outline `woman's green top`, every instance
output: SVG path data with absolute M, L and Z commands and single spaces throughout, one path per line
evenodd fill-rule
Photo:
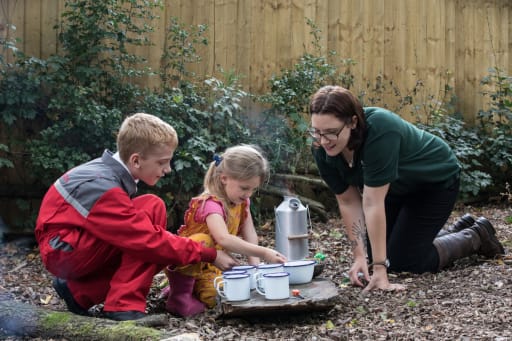
M 365 185 L 371 187 L 377 187 L 390 183 L 389 194 L 401 195 L 421 190 L 450 187 L 458 178 L 461 169 L 455 155 L 447 143 L 440 138 L 419 128 L 390 111 L 382 108 L 372 107 L 364 107 L 367 123 L 367 130 L 362 147 L 354 153 L 353 167 L 351 168 L 341 154 L 333 157 L 327 155 L 322 147 L 313 147 L 312 151 L 321 176 L 335 194 L 341 194 L 351 185 L 361 188 Z

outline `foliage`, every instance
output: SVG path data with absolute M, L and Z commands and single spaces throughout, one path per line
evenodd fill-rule
M 489 75 L 482 80 L 482 84 L 490 87 L 490 90 L 483 92 L 484 96 L 488 97 L 490 102 L 488 110 L 480 110 L 478 114 L 478 126 L 481 138 L 477 148 L 482 150 L 481 160 L 484 168 L 490 173 L 493 180 L 493 186 L 489 190 L 489 194 L 493 194 L 498 193 L 506 187 L 506 183 L 512 178 L 512 77 L 505 74 L 502 70 L 492 67 L 489 71 Z
M 128 52 L 128 46 L 149 46 L 154 9 L 162 5 L 160 1 L 120 0 L 67 0 L 60 25 L 56 26 L 61 51 L 45 60 L 26 56 L 16 48 L 14 40 L 1 40 L 3 52 L 0 56 L 0 117 L 7 134 L 20 129 L 28 134 L 23 141 L 11 136 L 0 145 L 0 168 L 13 167 L 12 150 L 21 150 L 21 155 L 28 155 L 32 177 L 25 182 L 47 186 L 69 168 L 99 156 L 105 148 L 115 149 L 115 133 L 124 117 L 130 113 L 143 111 L 157 115 L 175 127 L 181 140 L 173 162 L 174 173 L 151 189 L 142 187 L 142 191 L 153 191 L 163 197 L 169 206 L 177 205 L 183 208 L 190 197 L 200 191 L 204 173 L 214 153 L 238 143 L 255 143 L 264 148 L 274 171 L 294 173 L 299 170 L 307 172 L 312 160 L 305 132 L 309 124 L 308 107 L 310 96 L 320 87 L 327 84 L 338 84 L 351 89 L 357 84 L 350 68 L 356 63 L 350 59 L 335 60 L 336 52 L 322 53 L 319 29 L 310 19 L 306 21 L 311 29 L 313 53 L 305 53 L 292 68 L 283 70 L 269 80 L 270 92 L 255 98 L 267 108 L 259 115 L 245 116 L 243 102 L 249 96 L 239 85 L 239 76 L 232 71 L 223 72 L 223 79 L 198 77 L 188 66 L 201 61 L 197 48 L 208 44 L 205 25 L 185 27 L 172 17 L 166 30 L 166 40 L 159 70 L 149 70 L 145 58 Z M 498 70 L 491 69 L 491 74 L 483 82 L 494 87 L 486 94 L 491 100 L 490 109 L 479 111 L 478 127 L 470 128 L 454 112 L 447 88 L 441 101 L 432 96 L 418 105 L 417 97 L 423 85 L 420 79 L 411 91 L 403 93 L 396 84 L 380 75 L 361 90 L 353 89 L 365 104 L 387 106 L 383 99 L 385 93 L 391 91 L 397 99 L 397 106 L 390 109 L 398 113 L 413 105 L 422 127 L 442 137 L 451 145 L 463 165 L 462 190 L 467 197 L 477 195 L 495 179 L 494 187 L 503 188 L 506 179 L 510 179 L 512 135 L 510 123 L 511 115 L 511 79 Z M 161 87 L 157 90 L 137 86 L 136 79 L 142 77 L 160 77 Z M 14 55 L 14 62 L 7 63 L 6 51 Z
M 177 88 L 169 89 L 165 92 L 160 94 L 151 93 L 144 97 L 138 108 L 139 111 L 147 111 L 169 122 L 177 131 L 180 141 L 180 147 L 176 150 L 173 162 L 173 167 L 175 171 L 174 178 L 167 178 L 160 181 L 159 186 L 173 189 L 174 196 L 199 194 L 205 172 L 211 161 L 214 153 L 222 150 L 247 138 L 249 132 L 242 122 L 241 101 L 247 94 L 240 90 L 237 82 L 227 84 L 218 79 L 211 78 L 204 81 L 201 88 L 189 82 L 184 90 Z
M 2 55 L 0 87 L 4 96 L 0 95 L 0 112 L 2 120 L 9 124 L 20 122 L 31 124 L 34 134 L 23 142 L 24 154 L 30 154 L 28 167 L 34 179 L 25 179 L 47 186 L 68 169 L 99 156 L 105 148 L 115 150 L 115 134 L 124 117 L 134 112 L 146 112 L 154 114 L 173 125 L 179 133 L 180 143 L 172 165 L 176 172 L 151 189 L 141 185 L 141 191 L 154 192 L 166 200 L 167 205 L 185 207 L 191 195 L 199 192 L 205 171 L 214 153 L 247 138 L 249 132 L 243 124 L 241 100 L 247 95 L 238 86 L 238 76 L 226 73 L 227 82 L 215 78 L 201 79 L 187 69 L 190 63 L 197 63 L 200 59 L 196 52 L 196 44 L 208 44 L 203 36 L 206 26 L 186 28 L 172 18 L 167 33 L 166 49 L 162 56 L 162 69 L 150 72 L 143 57 L 128 53 L 128 46 L 146 46 L 151 44 L 148 38 L 153 29 L 150 24 L 154 17 L 152 10 L 161 5 L 159 1 L 109 0 L 100 2 L 91 0 L 67 0 L 59 29 L 61 51 L 45 60 L 26 57 L 16 49 L 16 62 L 8 65 Z M 160 75 L 163 85 L 159 90 L 138 87 L 134 79 L 145 75 L 149 77 Z M 2 165 L 10 165 L 8 158 L 1 158 Z M 7 151 L 10 146 L 6 145 L 1 149 Z
M 262 117 L 258 118 L 258 122 L 250 122 L 254 131 L 255 143 L 261 146 L 267 151 L 274 170 L 295 172 L 299 164 L 307 162 L 306 155 L 310 160 L 309 144 L 305 133 L 309 125 L 308 108 L 310 96 L 321 86 L 334 83 L 350 87 L 353 81 L 353 77 L 349 71 L 352 64 L 352 60 L 348 59 L 341 62 L 349 70 L 344 73 L 339 73 L 337 66 L 328 62 L 328 58 L 321 53 L 320 36 L 320 31 L 312 20 L 307 19 L 307 24 L 311 27 L 312 43 L 315 50 L 313 54 L 306 52 L 292 69 L 282 69 L 281 74 L 273 76 L 269 82 L 270 92 L 259 97 L 259 101 L 271 107 L 262 113 Z M 330 52 L 331 58 L 336 53 Z M 307 165 L 303 165 L 307 170 Z
M 34 120 L 38 115 L 38 109 L 39 103 L 42 99 L 40 69 L 45 67 L 45 62 L 36 58 L 26 58 L 22 53 L 18 53 L 16 63 L 14 64 L 4 64 L 0 71 L 0 106 L 1 120 L 9 126 L 13 125 L 17 119 L 28 120 Z
M 146 74 L 143 66 L 145 59 L 127 52 L 128 45 L 142 46 L 150 44 L 145 36 L 153 30 L 146 24 L 134 25 L 134 17 L 148 23 L 154 18 L 150 10 L 156 6 L 152 1 L 100 1 L 79 0 L 77 1 L 66 1 L 61 24 L 54 28 L 59 29 L 59 41 L 63 48 L 59 55 L 52 55 L 44 63 L 46 67 L 40 76 L 40 81 L 44 86 L 41 92 L 46 94 L 47 105 L 44 109 L 46 124 L 40 131 L 40 136 L 28 142 L 34 174 L 46 185 L 51 184 L 61 173 L 74 166 L 99 156 L 103 149 L 114 147 L 115 133 L 125 113 L 129 113 L 134 106 L 134 100 L 142 95 L 143 91 L 128 80 Z
M 8 159 L 0 156 L 0 168 L 6 167 L 11 168 L 15 167 L 11 160 Z M 3 152 L 7 153 L 9 150 L 8 146 L 5 145 L 0 143 L 0 152 Z M 2 154 L 0 153 L 0 154 L 1 156 Z
M 380 106 L 401 114 L 409 110 L 417 119 L 418 126 L 444 139 L 454 151 L 462 167 L 461 182 L 462 200 L 470 200 L 489 188 L 494 179 L 510 179 L 512 135 L 510 123 L 511 91 L 510 78 L 496 72 L 483 81 L 493 81 L 497 86 L 496 92 L 487 94 L 492 98 L 491 109 L 479 113 L 481 128 L 468 126 L 454 108 L 455 100 L 451 87 L 447 83 L 438 95 L 424 95 L 423 81 L 418 80 L 412 89 L 404 91 L 396 84 L 382 75 L 377 75 L 374 81 L 366 81 L 362 89 L 352 89 L 365 106 Z M 340 66 L 329 62 L 327 57 L 321 54 L 319 32 L 313 22 L 307 21 L 312 28 L 313 43 L 315 54 L 305 53 L 292 69 L 283 69 L 279 75 L 273 76 L 270 82 L 270 93 L 258 97 L 260 101 L 271 106 L 263 114 L 263 119 L 252 126 L 256 140 L 269 151 L 274 169 L 284 172 L 295 173 L 298 163 L 309 161 L 310 153 L 308 149 L 309 144 L 305 134 L 308 124 L 307 112 L 310 96 L 320 87 L 327 84 L 338 84 L 348 88 L 355 87 L 356 81 L 349 68 L 356 63 L 350 59 L 341 60 Z
M 188 69 L 188 65 L 194 63 L 199 63 L 201 59 L 197 52 L 197 45 L 207 45 L 208 41 L 204 36 L 207 30 L 207 25 L 203 25 L 195 26 L 191 25 L 187 27 L 180 23 L 176 17 L 171 17 L 162 58 L 163 63 L 160 71 L 161 85 L 164 90 L 172 89 L 175 86 L 179 87 L 182 82 L 188 82 L 196 77 L 195 73 Z
M 103 1 L 75 0 L 65 2 L 66 9 L 63 13 L 60 27 L 59 40 L 63 47 L 63 54 L 57 58 L 59 64 L 65 69 L 59 74 L 67 76 L 66 84 L 77 84 L 93 90 L 90 95 L 94 97 L 99 97 L 110 106 L 118 106 L 123 104 L 128 96 L 132 95 L 133 87 L 129 86 L 130 80 L 145 75 L 148 70 L 145 66 L 146 60 L 137 54 L 129 53 L 127 47 L 132 46 L 147 46 L 151 45 L 147 35 L 154 30 L 150 24 L 155 17 L 152 12 L 154 8 L 158 7 L 160 3 L 149 0 L 125 0 L 121 1 L 113 0 Z
M 208 41 L 204 36 L 207 30 L 206 25 L 190 26 L 186 27 L 175 18 L 171 18 L 167 30 L 166 47 L 162 57 L 162 66 L 159 72 L 161 79 L 161 90 L 153 92 L 148 92 L 137 105 L 137 110 L 149 112 L 169 122 L 177 131 L 181 143 L 175 153 L 173 163 L 174 172 L 172 176 L 162 180 L 156 186 L 163 195 L 183 207 L 191 196 L 199 193 L 205 173 L 215 152 L 221 151 L 231 145 L 244 141 L 250 133 L 243 124 L 242 101 L 247 95 L 240 87 L 237 75 L 225 74 L 226 82 L 216 78 L 202 79 L 189 69 L 189 65 L 200 62 L 201 58 L 197 53 L 197 45 L 207 45 Z
M 474 147 L 479 143 L 480 139 L 476 131 L 467 127 L 462 118 L 454 114 L 448 114 L 442 109 L 431 111 L 426 123 L 417 122 L 417 126 L 442 138 L 449 144 L 457 157 L 462 168 L 461 179 L 461 186 L 460 188 L 462 200 L 466 200 L 477 195 L 483 189 L 490 185 L 492 180 L 489 174 L 482 170 L 482 164 L 478 161 L 482 154 L 482 150 Z

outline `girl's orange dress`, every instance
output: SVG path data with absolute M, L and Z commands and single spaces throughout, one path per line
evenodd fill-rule
M 218 250 L 225 250 L 214 241 L 209 231 L 206 221 L 197 221 L 197 212 L 203 209 L 207 200 L 213 200 L 218 203 L 223 207 L 225 214 L 225 220 L 229 234 L 239 235 L 243 225 L 247 218 L 249 206 L 249 200 L 241 204 L 227 207 L 214 195 L 202 195 L 191 199 L 184 217 L 184 224 L 178 229 L 178 235 L 203 243 L 207 247 L 214 247 Z M 194 295 L 201 301 L 211 308 L 215 306 L 217 293 L 213 285 L 214 278 L 221 275 L 221 271 L 211 263 L 203 262 L 195 264 L 189 265 L 174 269 L 185 275 L 194 277 L 196 279 L 194 287 Z M 203 216 L 205 220 L 207 216 L 199 214 Z

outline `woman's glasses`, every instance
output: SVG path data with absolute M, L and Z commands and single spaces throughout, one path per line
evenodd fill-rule
M 307 130 L 310 136 L 317 141 L 320 141 L 322 137 L 326 139 L 328 141 L 332 141 L 337 140 L 340 133 L 342 132 L 346 125 L 343 125 L 343 126 L 336 131 L 336 130 L 329 131 L 322 133 L 318 130 L 314 128 L 310 128 Z

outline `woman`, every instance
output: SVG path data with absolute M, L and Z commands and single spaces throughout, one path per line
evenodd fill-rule
M 482 217 L 476 220 L 466 217 L 455 224 L 458 231 L 437 236 L 451 214 L 458 194 L 460 167 L 452 150 L 442 139 L 418 128 L 391 112 L 382 108 L 372 107 L 363 108 L 357 98 L 348 90 L 338 86 L 325 86 L 314 94 L 310 103 L 311 125 L 310 134 L 314 139 L 312 151 L 321 176 L 335 194 L 351 245 L 354 259 L 349 272 L 351 284 L 364 287 L 360 273 L 368 283 L 364 291 L 376 289 L 401 290 L 405 286 L 389 283 L 387 270 L 421 273 L 438 271 L 455 260 L 476 253 L 489 257 L 504 253 L 503 247 L 496 238 L 494 229 L 488 220 Z M 371 248 L 365 250 L 366 232 Z M 372 268 L 372 276 L 369 275 L 368 268 Z M 371 263 L 367 264 L 367 253 Z

